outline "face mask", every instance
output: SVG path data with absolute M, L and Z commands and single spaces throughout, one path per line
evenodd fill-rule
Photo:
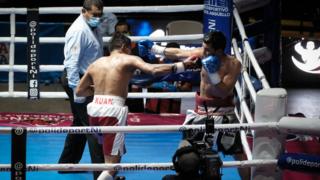
M 87 21 L 87 22 L 89 26 L 94 28 L 98 26 L 100 23 L 100 18 L 96 17 L 92 17 L 88 20 Z

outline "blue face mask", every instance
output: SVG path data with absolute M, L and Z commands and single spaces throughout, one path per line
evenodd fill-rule
M 93 28 L 97 27 L 100 23 L 100 18 L 96 17 L 92 17 L 88 20 L 87 21 L 88 25 Z

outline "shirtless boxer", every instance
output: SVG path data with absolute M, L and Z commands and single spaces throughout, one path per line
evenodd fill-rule
M 202 65 L 201 72 L 200 92 L 197 92 L 196 97 L 196 104 L 195 111 L 188 110 L 185 124 L 198 124 L 203 123 L 202 119 L 207 116 L 205 114 L 206 112 L 204 106 L 208 107 L 209 115 L 213 115 L 216 123 L 222 123 L 224 117 L 228 117 L 229 122 L 235 120 L 234 111 L 233 92 L 237 79 L 241 72 L 241 64 L 235 57 L 225 54 L 224 50 L 226 47 L 226 39 L 224 34 L 219 31 L 212 31 L 204 35 L 202 47 L 189 50 L 185 50 L 177 48 L 168 48 L 157 45 L 150 41 L 146 40 L 140 41 L 138 44 L 140 53 L 152 53 L 162 55 L 170 59 L 179 59 L 192 56 L 196 56 L 202 59 L 201 62 Z M 246 170 L 241 170 L 240 173 L 242 179 L 249 179 L 249 169 Z M 244 159 L 243 154 L 237 154 L 235 159 Z
M 95 126 L 121 126 L 126 125 L 126 121 L 128 112 L 128 108 L 124 104 L 128 94 L 128 84 L 134 73 L 138 69 L 146 73 L 157 76 L 172 73 L 178 73 L 193 67 L 195 63 L 189 58 L 182 62 L 171 64 L 149 64 L 143 61 L 140 57 L 131 55 L 131 40 L 123 34 L 116 32 L 113 36 L 109 43 L 110 56 L 100 58 L 89 66 L 86 72 L 80 81 L 80 83 L 75 93 L 80 96 L 90 96 L 94 95 L 94 99 L 87 107 L 90 125 Z M 103 134 L 103 147 L 105 162 L 108 163 L 119 163 L 122 155 L 125 153 L 124 138 L 124 133 L 118 133 L 114 134 Z M 103 179 L 107 180 L 112 179 L 115 173 L 114 171 L 105 171 L 99 176 L 98 180 Z

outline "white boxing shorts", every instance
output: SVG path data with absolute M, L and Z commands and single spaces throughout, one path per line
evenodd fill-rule
M 128 112 L 128 108 L 125 104 L 125 99 L 121 97 L 117 96 L 101 95 L 95 95 L 92 102 L 87 105 L 87 110 L 89 117 L 89 124 L 92 126 L 125 126 L 127 118 Z M 104 155 L 123 155 L 125 152 L 124 137 L 124 133 L 117 133 L 113 134 L 107 133 L 102 135 L 103 139 L 103 149 Z

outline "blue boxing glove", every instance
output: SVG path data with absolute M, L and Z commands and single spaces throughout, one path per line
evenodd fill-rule
M 161 51 L 158 49 L 163 49 L 164 52 L 165 47 L 162 47 L 157 45 L 153 42 L 149 40 L 142 40 L 138 42 L 138 52 L 140 57 L 146 61 L 150 63 L 156 63 L 157 61 L 157 57 L 154 55 L 157 54 Z
M 164 52 L 166 47 L 164 47 L 157 45 L 153 42 L 149 40 L 142 40 L 138 42 L 139 54 L 139 56 L 143 57 L 148 56 L 148 53 L 150 53 L 154 55 L 154 54 L 159 55 L 164 55 Z
M 149 53 L 149 50 L 152 48 L 153 42 L 148 40 L 142 40 L 137 43 L 138 47 L 138 53 L 141 58 L 147 57 Z
M 221 62 L 220 61 L 216 56 L 209 56 L 201 60 L 202 65 L 206 71 L 207 71 L 210 82 L 214 85 L 215 85 L 221 82 L 220 75 L 219 77 L 218 71 L 220 67 Z
M 146 39 L 148 40 L 142 40 L 138 41 L 138 45 L 141 46 L 145 47 L 145 48 L 150 50 L 154 44 L 154 42 L 151 42 L 153 41 Z

